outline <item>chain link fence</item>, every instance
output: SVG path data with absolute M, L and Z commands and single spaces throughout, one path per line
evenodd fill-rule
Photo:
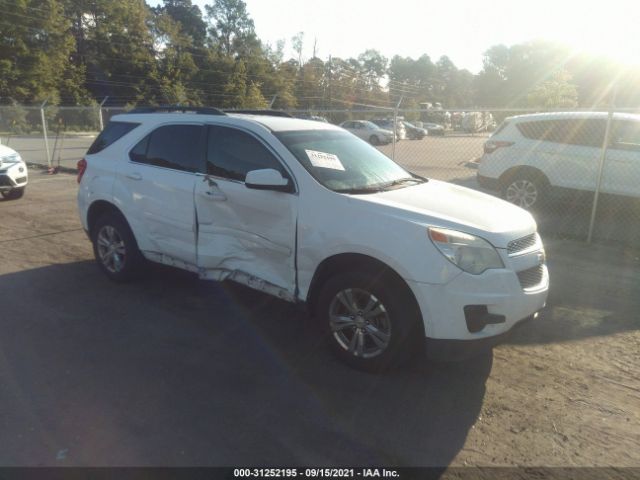
M 368 108 L 344 110 L 290 111 L 291 115 L 340 124 L 356 135 L 371 143 L 410 171 L 419 175 L 468 187 L 505 198 L 530 210 L 536 219 L 542 232 L 579 239 L 604 241 L 638 247 L 640 243 L 640 117 L 627 110 L 593 111 L 552 111 L 489 109 L 475 110 L 401 110 Z M 27 162 L 44 166 L 74 168 L 104 124 L 113 116 L 127 111 L 121 107 L 28 107 L 0 105 L 0 140 L 18 151 Z M 379 132 L 388 131 L 386 137 Z

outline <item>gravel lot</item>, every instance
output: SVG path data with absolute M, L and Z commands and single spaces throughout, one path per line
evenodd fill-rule
M 480 358 L 456 364 L 422 363 L 381 376 L 358 373 L 338 363 L 318 341 L 315 327 L 303 310 L 244 288 L 201 281 L 189 274 L 156 266 L 136 284 L 115 285 L 107 281 L 93 264 L 91 249 L 77 218 L 75 177 L 63 174 L 49 176 L 34 170 L 24 199 L 0 204 L 0 465 L 155 465 L 368 465 L 425 466 L 429 465 L 640 466 L 640 320 L 640 252 L 634 250 L 555 240 L 547 242 L 552 287 L 548 306 L 539 319 L 517 328 L 508 342 Z

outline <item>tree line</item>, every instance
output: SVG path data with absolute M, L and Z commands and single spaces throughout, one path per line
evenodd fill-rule
M 159 105 L 164 104 L 207 105 L 231 108 L 320 109 L 345 109 L 372 106 L 394 106 L 402 98 L 402 108 L 418 108 L 422 102 L 441 103 L 445 108 L 518 107 L 591 107 L 605 104 L 615 82 L 618 92 L 618 105 L 638 106 L 638 69 L 625 68 L 605 58 L 586 54 L 576 55 L 563 46 L 541 41 L 509 46 L 499 45 L 489 48 L 484 54 L 482 70 L 477 74 L 459 68 L 445 55 L 434 61 L 426 53 L 416 59 L 396 55 L 389 59 L 372 48 L 353 58 L 318 58 L 315 44 L 310 58 L 304 56 L 313 42 L 301 32 L 289 40 L 296 56 L 285 59 L 285 39 L 272 45 L 261 42 L 256 33 L 254 23 L 243 0 L 213 0 L 201 10 L 189 0 L 164 0 L 159 6 L 151 7 L 143 0 L 0 0 L 0 104 L 37 104 L 47 99 L 51 105 L 93 105 L 108 96 L 107 105 Z

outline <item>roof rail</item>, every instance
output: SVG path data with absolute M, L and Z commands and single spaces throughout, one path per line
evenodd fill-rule
M 292 115 L 284 111 L 278 110 L 272 110 L 264 109 L 266 110 L 254 109 L 226 109 L 222 112 L 230 113 L 258 115 L 262 115 L 273 116 L 281 117 L 294 118 Z
M 175 105 L 164 105 L 166 106 L 148 107 L 138 107 L 125 113 L 132 114 L 161 113 L 172 113 L 174 112 L 191 113 L 209 115 L 226 115 L 222 110 L 211 107 L 198 107 Z

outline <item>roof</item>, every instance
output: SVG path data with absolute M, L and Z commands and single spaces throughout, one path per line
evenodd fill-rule
M 158 123 L 174 122 L 178 123 L 191 122 L 205 123 L 210 122 L 214 122 L 219 124 L 240 125 L 246 122 L 263 126 L 270 130 L 275 131 L 316 130 L 340 130 L 337 126 L 327 123 L 310 120 L 266 115 L 244 114 L 227 112 L 226 115 L 209 115 L 201 113 L 193 113 L 189 112 L 181 113 L 172 113 L 126 113 L 113 116 L 111 120 L 118 121 L 124 121 L 146 123 Z
M 552 112 L 527 114 L 508 117 L 508 120 L 527 121 L 536 121 L 562 119 L 606 119 L 608 116 L 608 112 L 582 111 L 575 111 L 571 112 Z M 627 113 L 614 113 L 614 118 L 619 119 L 625 119 L 629 120 L 640 121 L 640 115 Z

